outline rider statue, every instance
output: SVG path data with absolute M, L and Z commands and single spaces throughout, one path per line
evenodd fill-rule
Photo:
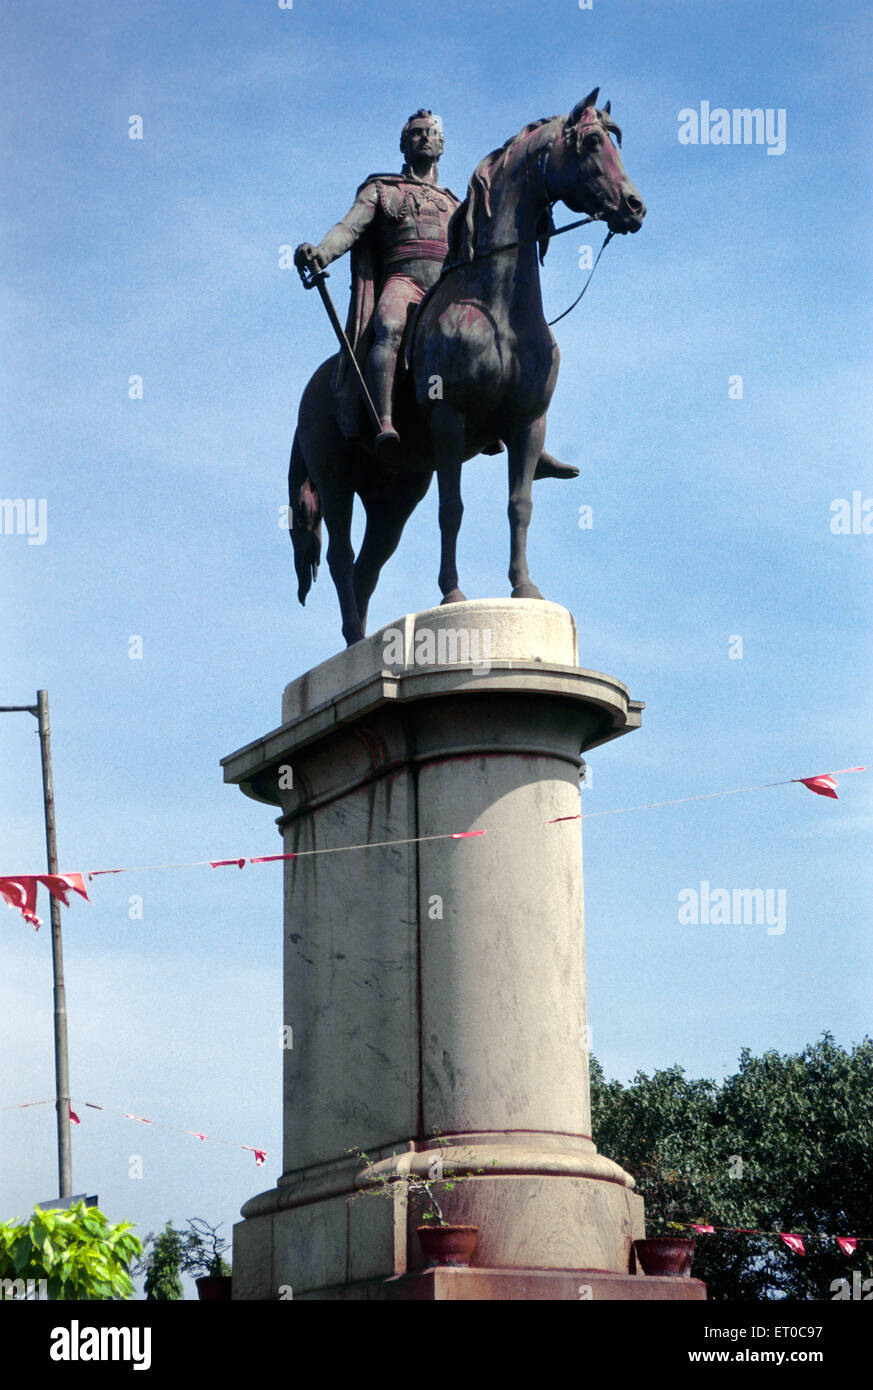
M 430 287 L 438 280 L 448 249 L 448 224 L 460 200 L 437 182 L 438 163 L 445 145 L 441 118 L 422 107 L 409 118 L 401 131 L 400 148 L 405 160 L 400 174 L 371 174 L 359 188 L 352 208 L 325 236 L 316 248 L 304 241 L 295 251 L 295 265 L 321 270 L 351 249 L 352 285 L 346 335 L 363 372 L 381 424 L 375 442 L 377 454 L 388 459 L 400 441 L 392 419 L 392 400 L 397 363 L 408 320 Z M 354 439 L 365 433 L 363 406 L 357 383 L 343 355 L 339 355 L 332 382 L 337 420 L 344 437 Z M 579 470 L 542 453 L 535 477 L 576 477 Z M 504 446 L 497 440 L 484 452 L 501 453 Z
M 420 109 L 403 126 L 399 145 L 405 161 L 400 174 L 371 174 L 359 188 L 353 206 L 315 248 L 304 242 L 295 253 L 296 262 L 322 269 L 352 248 L 352 295 L 346 333 L 357 359 L 367 358 L 365 376 L 380 419 L 376 450 L 389 452 L 399 439 L 392 421 L 392 394 L 397 360 L 409 314 L 436 280 L 448 251 L 447 227 L 459 199 L 437 183 L 438 162 L 445 146 L 441 121 L 430 110 Z M 344 359 L 340 357 L 334 382 L 339 422 L 344 434 L 352 438 L 360 431 L 360 397 Z

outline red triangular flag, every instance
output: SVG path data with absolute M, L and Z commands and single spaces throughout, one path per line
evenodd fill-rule
M 710 1234 L 715 1232 L 715 1228 L 713 1226 L 704 1224 L 692 1224 L 692 1229 L 698 1234 Z
M 864 765 L 854 767 L 838 770 L 837 772 L 813 776 L 808 778 L 791 779 L 795 782 L 801 783 L 817 794 L 835 799 L 839 799 L 836 792 L 837 777 L 845 774 L 869 769 Z
M 19 876 L 18 878 L 6 877 L 0 878 L 0 895 L 6 902 L 10 908 L 18 909 L 26 921 L 32 924 L 36 931 L 42 923 L 36 914 L 36 893 L 37 881 L 35 876 Z
M 858 1242 L 856 1238 L 836 1237 L 837 1243 L 842 1252 L 847 1255 L 852 1255 L 856 1250 Z
M 0 894 L 10 907 L 17 908 L 36 931 L 42 923 L 36 913 L 37 883 L 43 884 L 52 896 L 57 898 L 65 906 L 70 906 L 67 895 L 69 891 L 75 891 L 88 900 L 83 873 L 73 873 L 64 875 L 54 874 L 20 876 L 16 878 L 8 877 L 0 878 Z
M 803 1240 L 801 1236 L 794 1234 L 780 1233 L 781 1240 L 795 1253 L 801 1255 L 806 1254 Z
M 794 779 L 804 785 L 814 793 L 835 799 L 839 799 L 836 791 L 837 782 L 833 775 L 827 774 L 808 778 Z
M 81 1123 L 79 1118 L 73 1110 L 71 1105 L 68 1101 L 69 1118 L 70 1122 L 75 1125 L 79 1125 Z
M 88 896 L 84 884 L 84 877 L 82 873 L 71 873 L 66 875 L 55 874 L 37 875 L 38 881 L 48 889 L 51 895 L 59 899 L 64 906 L 70 906 L 67 895 L 69 891 L 75 891 L 88 901 Z

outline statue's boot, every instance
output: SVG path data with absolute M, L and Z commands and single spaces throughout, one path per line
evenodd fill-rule
M 397 347 L 391 352 L 391 345 L 382 349 L 377 358 L 372 353 L 368 363 L 368 373 L 370 390 L 380 419 L 380 428 L 375 440 L 376 456 L 389 459 L 397 450 L 400 440 L 392 420 L 392 403 L 394 379 L 397 359 Z
M 534 475 L 534 480 L 549 477 L 564 479 L 570 479 L 578 477 L 580 471 L 577 467 L 563 463 L 547 452 L 543 450 L 537 463 Z
M 381 424 L 381 429 L 375 440 L 375 447 L 377 454 L 384 457 L 396 452 L 399 445 L 399 437 L 390 420 L 382 419 Z
M 534 475 L 534 479 L 549 477 L 564 479 L 571 479 L 579 476 L 579 468 L 563 463 L 547 452 L 543 451 L 538 461 Z M 497 440 L 480 451 L 485 455 L 496 455 L 505 451 L 505 446 L 501 440 Z

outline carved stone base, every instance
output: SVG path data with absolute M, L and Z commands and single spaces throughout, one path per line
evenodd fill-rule
M 266 1301 L 290 1296 L 334 1297 L 331 1287 L 374 1280 L 384 1281 L 425 1267 L 417 1233 L 426 1209 L 418 1195 L 405 1202 L 402 1184 L 397 1184 L 394 1200 L 373 1194 L 341 1195 L 278 1210 L 276 1189 L 249 1202 L 244 1210 L 247 1219 L 234 1228 L 234 1298 Z M 623 1274 L 633 1269 L 632 1242 L 644 1235 L 643 1200 L 622 1184 L 589 1178 L 506 1174 L 493 1177 L 471 1177 L 438 1197 L 446 1219 L 451 1225 L 479 1225 L 479 1237 L 474 1259 L 475 1265 L 564 1270 L 585 1266 Z M 273 1209 L 254 1216 L 253 1210 L 269 1203 Z
M 302 1296 L 308 1299 L 342 1301 L 706 1301 L 706 1287 L 701 1281 L 691 1278 L 633 1276 L 593 1270 L 564 1270 L 457 1268 L 439 1267 L 383 1281 L 365 1282 Z

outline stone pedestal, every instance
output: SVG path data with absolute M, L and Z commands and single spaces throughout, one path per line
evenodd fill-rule
M 284 1071 L 284 1173 L 275 1188 L 247 1202 L 234 1241 L 234 1298 L 275 1299 L 290 1285 L 294 1297 L 495 1297 L 480 1280 L 478 1292 L 437 1294 L 433 1279 L 405 1294 L 383 1283 L 421 1268 L 419 1199 L 360 1197 L 361 1165 L 348 1151 L 364 1150 L 378 1174 L 433 1173 L 435 1160 L 470 1176 L 440 1198 L 448 1222 L 480 1226 L 475 1265 L 502 1278 L 506 1271 L 559 1271 L 567 1289 L 586 1269 L 626 1276 L 622 1286 L 646 1283 L 633 1270 L 631 1241 L 644 1235 L 642 1203 L 628 1174 L 597 1151 L 590 1137 L 579 786 L 580 754 L 639 726 L 641 708 L 615 678 L 578 668 L 575 622 L 563 607 L 540 601 L 488 600 L 456 604 L 407 616 L 309 672 L 285 688 L 282 726 L 224 760 L 225 779 L 283 812 L 278 821 L 288 855 L 285 877 L 285 1022 L 294 1032 Z
M 442 1266 L 381 1280 L 350 1284 L 301 1296 L 302 1300 L 313 1299 L 339 1301 L 631 1301 L 706 1301 L 706 1285 L 697 1279 L 661 1276 L 643 1277 L 592 1270 L 556 1270 L 457 1268 Z

